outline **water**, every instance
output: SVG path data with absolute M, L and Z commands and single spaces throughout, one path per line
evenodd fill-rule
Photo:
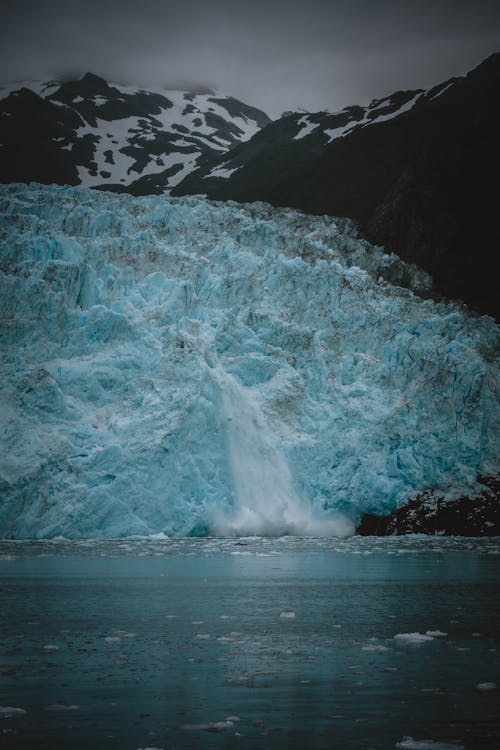
M 385 750 L 397 748 L 423 750 L 492 750 L 500 747 L 499 692 L 490 683 L 500 684 L 499 634 L 500 612 L 500 539 L 481 540 L 425 538 L 353 539 L 193 539 L 98 542 L 1 542 L 0 706 L 22 709 L 27 713 L 0 711 L 1 748 L 99 749 L 104 748 L 183 750 L 199 748 Z M 395 635 L 431 632 L 418 644 Z

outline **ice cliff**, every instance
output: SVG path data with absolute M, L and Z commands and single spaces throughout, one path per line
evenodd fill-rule
M 499 450 L 498 366 L 499 332 L 492 319 L 467 313 L 454 303 L 437 303 L 417 295 L 428 285 L 423 273 L 359 239 L 351 223 L 262 205 L 213 204 L 200 198 L 129 197 L 74 188 L 10 185 L 1 187 L 0 310 L 2 336 L 0 426 L 0 537 L 109 537 L 157 534 L 315 534 L 349 533 L 363 511 L 390 511 L 416 492 L 435 487 L 447 496 L 477 490 L 476 476 L 497 473 Z

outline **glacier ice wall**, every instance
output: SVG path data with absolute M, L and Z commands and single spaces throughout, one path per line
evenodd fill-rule
M 418 490 L 433 487 L 448 495 L 477 489 L 476 475 L 498 472 L 499 441 L 498 376 L 499 329 L 490 318 L 469 314 L 453 303 L 437 303 L 416 295 L 429 284 L 424 273 L 358 238 L 351 222 L 258 205 L 214 204 L 199 198 L 142 198 L 57 187 L 1 186 L 0 291 L 2 393 L 0 407 L 0 537 L 109 537 L 157 534 L 319 534 L 348 533 L 362 511 L 390 511 Z

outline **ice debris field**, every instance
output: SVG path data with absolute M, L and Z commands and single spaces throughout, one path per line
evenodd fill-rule
M 420 490 L 436 488 L 448 496 L 477 490 L 476 476 L 497 473 L 499 450 L 498 368 L 499 330 L 492 319 L 466 312 L 457 304 L 425 300 L 426 274 L 360 239 L 349 220 L 310 216 L 261 204 L 212 203 L 200 198 L 133 197 L 77 188 L 11 185 L 0 187 L 1 274 L 0 537 L 117 537 L 139 535 L 350 534 L 363 511 L 390 511 Z

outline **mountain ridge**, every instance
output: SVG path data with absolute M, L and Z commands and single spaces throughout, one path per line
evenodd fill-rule
M 148 193 L 167 191 L 187 174 L 219 151 L 224 152 L 241 140 L 248 138 L 270 120 L 265 113 L 232 97 L 213 92 L 201 94 L 170 90 L 147 90 L 111 83 L 92 73 L 86 73 L 80 79 L 62 82 L 27 82 L 19 89 L 8 87 L 0 101 L 0 122 L 1 126 L 0 173 L 2 182 L 37 182 L 88 186 L 104 189 L 138 191 L 132 184 L 138 181 Z
M 500 231 L 496 219 L 496 203 L 500 188 L 500 156 L 495 123 L 500 115 L 498 96 L 500 81 L 500 54 L 496 53 L 464 77 L 449 79 L 426 92 L 401 92 L 402 97 L 393 96 L 393 110 L 383 112 L 377 120 L 367 116 L 387 100 L 376 100 L 365 109 L 348 108 L 339 114 L 291 115 L 269 124 L 245 144 L 240 144 L 211 168 L 204 167 L 183 180 L 171 194 L 201 193 L 212 199 L 245 201 L 262 200 L 277 206 L 291 206 L 307 213 L 350 216 L 369 240 L 422 267 L 432 275 L 437 291 L 449 297 L 461 299 L 477 311 L 500 317 L 496 279 L 500 241 Z M 329 130 L 339 117 L 335 139 L 330 141 Z M 413 100 L 413 106 L 402 111 Z
M 200 194 L 216 200 L 263 201 L 275 206 L 297 208 L 307 213 L 350 217 L 368 240 L 423 268 L 433 279 L 436 294 L 461 300 L 472 309 L 500 320 L 500 303 L 497 288 L 500 230 L 496 219 L 497 197 L 500 192 L 500 152 L 495 124 L 499 117 L 500 52 L 489 57 L 465 76 L 451 78 L 431 88 L 399 91 L 370 102 L 366 107 L 352 105 L 338 112 L 288 113 L 272 122 L 265 113 L 228 96 L 159 90 L 149 91 L 110 83 L 90 72 L 77 81 L 41 83 L 16 91 L 11 87 L 0 103 L 0 181 L 76 184 L 135 195 L 170 194 L 175 196 Z

